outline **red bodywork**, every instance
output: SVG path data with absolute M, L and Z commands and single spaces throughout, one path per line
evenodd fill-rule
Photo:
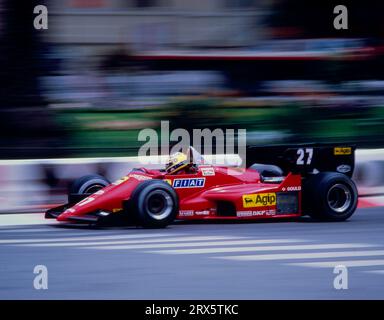
M 143 180 L 152 179 L 159 179 L 165 181 L 175 188 L 179 198 L 179 213 L 177 218 L 185 220 L 202 219 L 254 219 L 295 217 L 301 215 L 301 176 L 290 173 L 279 182 L 263 182 L 258 171 L 249 168 L 242 171 L 236 168 L 205 165 L 200 165 L 196 173 L 169 175 L 160 171 L 143 169 L 143 172 L 135 171 L 84 199 L 71 207 L 67 207 L 64 212 L 57 216 L 57 220 L 61 221 L 80 220 L 79 218 L 88 216 L 93 213 L 103 211 L 112 214 L 119 214 L 123 213 L 124 202 L 129 200 L 133 191 Z

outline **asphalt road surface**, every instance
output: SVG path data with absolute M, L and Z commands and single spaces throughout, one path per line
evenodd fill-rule
M 384 207 L 379 208 L 359 209 L 349 221 L 340 223 L 320 223 L 305 219 L 283 222 L 231 223 L 178 223 L 162 230 L 147 230 L 128 227 L 96 229 L 81 227 L 66 227 L 42 220 L 41 216 L 27 215 L 0 215 L 0 299 L 313 299 L 384 299 Z M 48 290 L 35 290 L 33 283 L 36 276 L 33 272 L 36 265 L 45 265 L 48 271 Z M 348 267 L 348 289 L 334 289 L 334 267 L 341 264 Z

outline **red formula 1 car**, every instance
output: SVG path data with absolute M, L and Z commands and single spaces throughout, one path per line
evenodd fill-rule
M 234 220 L 288 218 L 297 217 L 307 214 L 319 220 L 342 221 L 350 217 L 355 211 L 357 204 L 357 190 L 351 178 L 354 166 L 354 147 L 344 146 L 304 145 L 306 146 L 260 148 L 256 147 L 247 147 L 247 169 L 242 171 L 233 167 L 215 166 L 204 163 L 203 158 L 194 148 L 190 147 L 190 160 L 195 170 L 189 173 L 171 174 L 161 170 L 151 170 L 144 168 L 135 169 L 119 180 L 113 183 L 98 175 L 92 175 L 79 178 L 72 185 L 67 204 L 46 211 L 46 218 L 55 218 L 59 221 L 96 223 L 117 220 L 152 228 L 160 228 L 165 227 L 176 219 L 190 220 L 197 219 L 230 219 Z

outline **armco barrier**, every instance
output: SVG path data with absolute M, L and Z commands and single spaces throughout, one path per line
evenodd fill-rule
M 40 211 L 48 205 L 63 203 L 66 199 L 66 194 L 69 184 L 75 179 L 81 176 L 94 173 L 101 174 L 111 181 L 116 180 L 129 172 L 132 168 L 146 166 L 138 157 L 115 157 L 111 158 L 83 158 L 61 159 L 14 160 L 0 160 L 0 213 L 6 213 L 13 212 Z M 239 163 L 239 157 L 234 155 L 229 155 L 225 157 L 219 155 L 217 159 L 223 161 L 219 163 L 231 165 L 235 165 Z M 153 164 L 157 158 L 145 157 L 153 163 L 147 165 L 153 168 L 160 168 L 165 164 Z M 163 163 L 166 157 L 160 157 Z M 210 157 L 206 157 L 208 161 Z
M 384 149 L 364 149 L 356 151 L 356 164 L 354 173 L 353 178 L 358 187 L 359 193 L 361 196 L 378 195 L 384 195 Z
M 71 181 L 80 176 L 93 173 L 98 173 L 106 176 L 109 180 L 114 181 L 128 172 L 134 167 L 143 166 L 137 157 L 118 157 L 114 158 L 93 158 L 22 160 L 0 160 L 0 212 L 4 213 L 15 212 L 41 211 L 44 206 L 65 202 L 67 188 Z M 384 149 L 377 149 L 373 150 L 356 150 L 356 168 L 353 178 L 358 186 L 359 194 L 364 196 L 384 194 Z M 228 164 L 238 163 L 239 157 L 231 155 L 224 160 Z M 150 167 L 160 167 L 154 164 Z

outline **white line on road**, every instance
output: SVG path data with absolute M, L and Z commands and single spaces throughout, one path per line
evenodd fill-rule
M 361 272 L 368 273 L 379 274 L 383 274 L 384 276 L 384 270 L 365 270 L 367 271 L 363 271 Z
M 54 220 L 46 220 L 43 213 L 30 213 L 28 214 L 0 214 L 0 226 L 11 226 L 32 225 L 49 225 L 58 224 L 58 222 Z
M 258 239 L 256 240 L 245 240 L 223 241 L 215 241 L 197 242 L 177 243 L 165 244 L 167 243 L 161 244 L 155 244 L 133 245 L 122 245 L 108 246 L 88 247 L 86 248 L 107 250 L 130 249 L 140 249 L 163 248 L 191 247 L 219 246 L 236 245 L 257 244 L 280 243 L 288 243 L 301 242 L 305 240 L 289 239 Z
M 61 233 L 57 235 L 51 233 L 47 234 L 43 234 L 40 232 L 38 236 L 44 236 L 47 242 L 54 241 L 57 239 L 61 239 L 73 237 L 83 237 L 85 241 L 89 235 L 93 237 L 96 236 L 104 237 L 109 236 L 115 236 L 116 234 L 109 232 L 102 233 L 98 232 L 75 232 Z M 21 238 L 15 239 L 16 240 L 23 240 L 22 236 L 19 237 Z M 31 232 L 29 234 L 24 236 L 31 236 Z M 13 234 L 9 236 L 16 236 Z M 2 244 L 0 241 L 0 245 Z M 19 236 L 19 234 L 16 235 Z M 11 240 L 13 239 L 8 239 Z
M 56 234 L 60 236 L 71 236 L 76 235 L 80 236 L 85 235 L 92 235 L 96 236 L 101 235 L 115 235 L 118 233 L 113 230 L 100 230 L 94 229 L 94 230 L 87 228 L 60 228 L 52 227 L 48 226 L 47 228 L 20 228 L 14 229 L 0 228 L 0 234 L 9 233 L 14 233 L 18 235 L 26 233 L 38 233 L 42 234 L 46 233 L 50 236 L 54 236 Z
M 218 257 L 215 258 L 221 259 L 238 260 L 245 261 L 268 260 L 279 260 L 302 259 L 325 258 L 352 257 L 375 256 L 384 256 L 384 250 L 373 250 L 371 251 L 354 251 L 328 252 L 304 253 L 275 254 L 255 255 L 232 256 Z
M 384 264 L 384 260 L 349 260 L 347 261 L 340 260 L 336 261 L 316 262 L 294 263 L 289 263 L 288 265 L 307 267 L 324 268 L 333 268 L 338 265 L 343 265 L 347 267 L 356 267 L 377 266 L 383 266 Z
M 52 247 L 87 246 L 109 245 L 120 244 L 131 244 L 152 243 L 156 243 L 163 242 L 161 243 L 173 242 L 196 241 L 220 240 L 241 239 L 241 237 L 221 236 L 189 236 L 191 237 L 185 236 L 187 237 L 175 237 L 163 238 L 159 239 L 155 238 L 139 240 L 127 240 L 109 241 L 87 242 L 88 238 L 84 238 L 84 242 L 55 243 L 55 241 L 48 243 L 26 244 L 23 246 L 46 247 Z
M 88 237 L 79 237 L 57 238 L 50 238 L 28 239 L 10 239 L 0 240 L 0 244 L 8 244 L 29 243 L 33 243 L 54 242 L 80 241 L 87 240 L 97 240 L 120 239 L 143 238 L 161 237 L 165 237 L 170 235 L 166 233 L 155 233 L 151 234 L 139 233 L 141 234 L 113 235 L 98 236 Z M 176 235 L 182 235 L 181 233 Z M 177 234 L 172 234 L 175 235 Z
M 374 245 L 365 244 L 339 243 L 334 244 L 315 244 L 295 245 L 273 246 L 267 246 L 235 247 L 213 248 L 186 249 L 159 250 L 157 251 L 148 251 L 149 253 L 170 254 L 191 254 L 226 253 L 239 252 L 262 251 L 304 250 L 329 249 L 361 248 L 369 247 L 373 247 Z
M 0 227 L 0 232 L 13 233 L 24 233 L 43 232 L 60 232 L 67 231 L 67 233 L 69 229 L 59 228 L 50 227 L 44 228 L 14 228 Z

